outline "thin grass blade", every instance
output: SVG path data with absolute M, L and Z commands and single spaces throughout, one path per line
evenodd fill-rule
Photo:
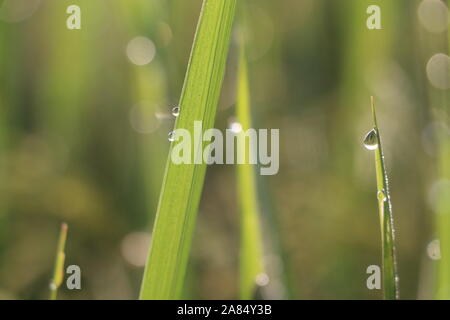
M 394 225 L 390 195 L 389 191 L 387 174 L 385 168 L 385 164 L 379 129 L 378 128 L 374 103 L 374 98 L 371 96 L 371 102 L 374 127 L 369 133 L 364 142 L 367 149 L 374 150 L 375 156 L 375 161 L 377 188 L 377 194 L 381 231 L 382 248 L 383 286 L 384 298 L 390 300 L 399 299 L 398 279 L 395 248 Z
M 172 143 L 169 154 L 152 237 L 152 241 L 141 287 L 140 299 L 175 299 L 180 298 L 195 222 L 206 170 L 206 164 L 173 164 L 170 155 L 173 149 L 174 143 Z M 202 132 L 213 126 L 218 101 L 222 84 L 236 4 L 236 0 L 204 0 L 179 105 L 180 110 L 175 129 L 185 129 L 192 135 L 194 131 L 194 121 L 202 121 Z M 203 148 L 204 143 L 200 136 L 194 136 L 194 158 Z
M 54 271 L 52 280 L 50 284 L 50 300 L 57 300 L 57 292 L 63 281 L 64 276 L 65 250 L 65 243 L 66 243 L 68 227 L 66 223 L 62 223 L 58 241 L 55 262 L 54 267 Z
M 249 149 L 246 144 L 245 131 L 252 128 L 250 106 L 250 98 L 248 74 L 248 68 L 243 41 L 241 41 L 241 48 L 238 71 L 237 96 L 237 120 L 241 126 L 241 130 L 238 134 L 238 142 L 237 146 L 245 156 L 245 160 L 243 164 L 237 164 L 237 188 L 241 220 L 240 268 L 240 299 L 253 299 L 258 287 L 256 282 L 257 276 L 262 276 L 264 271 L 263 258 L 263 249 L 261 227 L 256 184 L 255 169 L 255 165 L 250 163 Z

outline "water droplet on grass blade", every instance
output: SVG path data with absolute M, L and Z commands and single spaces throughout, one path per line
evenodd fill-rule
M 365 137 L 363 142 L 366 149 L 370 150 L 374 150 L 378 148 L 378 140 L 377 131 L 374 129 L 373 129 L 369 131 Z
M 169 132 L 168 136 L 168 140 L 172 142 L 173 141 L 175 141 L 175 135 L 174 131 L 170 131 L 172 132 Z
M 387 200 L 386 194 L 385 194 L 384 190 L 380 190 L 379 192 L 378 190 L 377 197 L 379 201 L 383 201 L 383 202 Z
M 180 112 L 180 107 L 176 106 L 177 107 L 173 107 L 172 110 L 172 115 L 176 117 L 178 117 Z

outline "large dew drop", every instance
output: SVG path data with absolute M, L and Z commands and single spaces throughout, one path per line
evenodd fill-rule
M 365 137 L 363 143 L 366 149 L 370 150 L 374 150 L 378 148 L 378 142 L 377 131 L 374 129 L 373 129 L 369 131 Z

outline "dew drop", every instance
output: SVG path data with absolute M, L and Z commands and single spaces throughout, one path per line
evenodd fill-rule
M 172 115 L 176 117 L 178 117 L 180 112 L 180 107 L 178 106 L 174 107 L 172 109 Z
M 380 202 L 383 202 L 387 200 L 387 198 L 384 190 L 380 190 L 379 192 L 378 190 L 377 197 Z
M 168 136 L 168 140 L 172 142 L 173 141 L 175 141 L 175 135 L 174 131 L 170 131 L 172 132 L 169 132 Z
M 365 137 L 363 143 L 366 149 L 370 150 L 374 150 L 378 148 L 378 142 L 377 131 L 374 129 L 373 129 L 369 131 Z

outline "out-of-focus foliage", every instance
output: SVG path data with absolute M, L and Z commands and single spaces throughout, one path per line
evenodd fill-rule
M 448 135 L 449 90 L 448 79 L 442 72 L 449 62 L 437 53 L 448 55 L 448 24 L 443 30 L 438 22 L 448 16 L 447 2 L 438 0 L 312 0 L 292 1 L 246 0 L 249 7 L 246 45 L 249 61 L 253 127 L 280 129 L 280 170 L 276 176 L 257 177 L 262 218 L 272 227 L 262 235 L 271 246 L 265 248 L 270 297 L 308 298 L 369 299 L 381 298 L 381 291 L 366 289 L 367 266 L 382 263 L 372 154 L 365 151 L 361 140 L 372 124 L 367 102 L 370 95 L 376 97 L 378 120 L 383 129 L 383 141 L 395 218 L 401 298 L 430 298 L 436 295 L 436 282 L 450 275 L 444 265 L 437 273 L 436 240 L 443 239 L 441 253 L 449 252 L 448 213 L 449 186 Z M 60 299 L 137 299 L 169 145 L 167 135 L 175 123 L 170 111 L 178 101 L 202 0 L 3 0 L 0 7 L 0 298 L 43 299 L 47 298 L 60 222 L 65 220 L 71 227 L 66 246 L 66 265 L 78 264 L 82 272 L 82 289 L 69 291 L 62 286 L 57 294 Z M 231 165 L 209 166 L 199 213 L 184 296 L 190 298 L 237 298 L 239 294 L 239 216 L 234 169 Z M 215 126 L 224 130 L 235 111 L 236 74 L 238 53 L 235 33 Z M 381 9 L 382 30 L 366 29 L 367 6 L 378 3 Z M 68 5 L 79 4 L 82 14 L 82 30 L 67 30 Z M 427 14 L 436 1 L 446 15 Z
M 257 281 L 258 277 L 268 277 L 264 272 L 263 247 L 260 211 L 258 203 L 258 195 L 256 185 L 255 166 L 249 163 L 251 156 L 245 134 L 252 127 L 251 120 L 251 104 L 249 88 L 247 59 L 244 45 L 241 40 L 239 51 L 239 55 L 236 98 L 236 124 L 240 124 L 240 131 L 235 134 L 242 136 L 237 146 L 241 151 L 245 159 L 243 164 L 236 164 L 237 176 L 236 181 L 237 199 L 239 204 L 240 220 L 240 252 L 239 256 L 240 264 L 239 274 L 240 282 L 240 298 L 248 300 L 254 298 L 258 290 L 262 286 Z

